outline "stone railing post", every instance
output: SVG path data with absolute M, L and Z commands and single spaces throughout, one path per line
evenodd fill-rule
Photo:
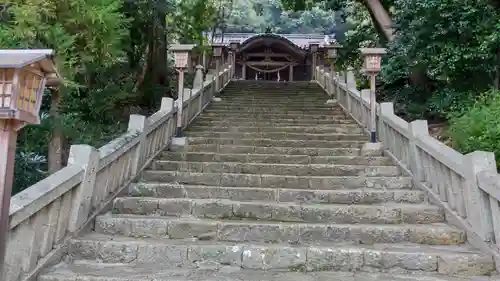
M 413 175 L 413 177 L 416 182 L 420 182 L 424 181 L 423 174 L 423 168 L 421 164 L 419 151 L 416 144 L 416 140 L 420 137 L 429 135 L 428 129 L 428 125 L 427 120 L 416 120 L 409 123 L 409 130 L 410 134 L 409 145 L 410 160 L 409 167 Z
M 189 119 L 190 109 L 192 106 L 192 101 L 189 99 L 191 99 L 192 89 L 187 88 L 186 90 L 185 88 L 183 93 L 184 97 L 183 99 L 184 99 L 186 106 L 185 115 L 185 119 L 183 115 L 182 122 L 182 128 L 185 128 L 188 124 L 190 120 Z
M 496 165 L 495 156 L 493 152 L 475 151 L 464 156 L 463 165 L 466 175 L 466 203 L 467 217 L 468 221 L 474 230 L 484 241 L 489 242 L 493 241 L 493 224 L 491 211 L 489 207 L 490 203 L 488 194 L 480 189 L 478 185 L 477 174 L 484 171 L 496 173 Z
M 143 163 L 142 159 L 144 157 L 143 153 L 145 145 L 146 140 L 146 136 L 145 131 L 147 124 L 147 120 L 146 116 L 133 114 L 130 117 L 128 125 L 128 132 L 137 132 L 140 134 L 139 137 L 140 139 L 132 160 L 132 164 L 131 171 L 133 176 L 137 175 Z
M 370 120 L 370 110 L 369 108 L 365 106 L 365 101 L 369 102 L 370 101 L 371 91 L 370 89 L 362 89 L 360 92 L 361 96 L 362 106 L 362 120 L 363 124 L 368 131 L 370 130 L 369 126 Z
M 203 86 L 203 69 L 204 69 L 202 65 L 197 65 L 194 79 L 193 84 L 193 89 L 201 89 Z
M 388 135 L 387 137 L 387 133 L 385 130 L 386 126 L 385 125 L 387 116 L 395 115 L 394 114 L 394 110 L 393 103 L 391 102 L 383 102 L 385 103 L 380 103 L 380 111 L 378 129 L 379 127 L 379 136 L 378 136 L 381 142 L 382 141 L 387 148 L 388 146 L 387 142 L 389 142 Z
M 346 74 L 346 86 L 348 90 L 347 91 L 347 109 L 349 113 L 352 113 L 352 100 L 350 96 L 350 91 L 348 91 L 352 89 L 355 90 L 357 86 L 355 76 L 353 71 L 352 68 L 349 68 Z
M 167 113 L 168 112 L 173 112 L 174 108 L 174 101 L 172 98 L 164 97 L 163 97 L 161 101 L 160 111 Z M 165 131 L 166 135 L 164 136 L 162 145 L 166 146 L 169 142 L 170 138 L 169 131 L 168 129 L 166 130 Z M 173 114 L 172 117 L 170 118 L 173 118 Z
M 168 112 L 173 110 L 174 106 L 174 100 L 172 98 L 164 97 L 163 97 L 161 101 L 160 111 Z
M 92 207 L 91 205 L 94 192 L 97 172 L 99 168 L 99 154 L 98 150 L 91 146 L 87 145 L 71 145 L 68 163 L 68 165 L 77 165 L 82 167 L 84 171 L 82 181 L 73 198 L 73 202 L 68 227 L 69 232 L 73 233 L 79 230 L 87 221 Z M 66 212 L 71 210 L 62 210 Z

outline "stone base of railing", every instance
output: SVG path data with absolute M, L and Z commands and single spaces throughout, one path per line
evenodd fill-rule
M 172 151 L 183 151 L 187 150 L 188 144 L 188 139 L 185 137 L 174 137 L 171 142 L 170 147 L 169 149 Z
M 212 102 L 220 102 L 223 100 L 219 97 L 213 97 L 212 100 Z
M 329 99 L 324 103 L 327 104 L 337 104 L 337 100 L 335 99 Z
M 383 152 L 383 144 L 380 142 L 372 143 L 374 142 L 368 142 L 363 145 L 361 149 L 361 156 L 382 156 Z

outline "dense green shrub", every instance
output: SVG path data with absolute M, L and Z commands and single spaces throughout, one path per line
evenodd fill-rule
M 462 153 L 469 153 L 476 150 L 490 151 L 495 153 L 497 158 L 497 163 L 500 163 L 500 91 L 489 91 L 481 96 L 475 103 L 456 114 L 450 115 L 450 123 L 449 134 L 452 140 L 453 146 Z

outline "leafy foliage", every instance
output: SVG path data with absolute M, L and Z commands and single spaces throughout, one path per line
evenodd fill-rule
M 171 67 L 173 61 L 167 52 L 168 45 L 173 42 L 194 43 L 208 51 L 201 31 L 242 31 L 249 26 L 251 31 L 260 32 L 265 28 L 276 25 L 281 32 L 320 32 L 333 26 L 333 15 L 320 9 L 305 13 L 286 14 L 278 1 L 272 0 L 110 0 L 6 0 L 0 12 L 0 48 L 53 48 L 57 55 L 57 65 L 64 78 L 64 83 L 59 88 L 46 91 L 42 105 L 42 124 L 35 126 L 27 126 L 19 133 L 16 160 L 14 193 L 19 191 L 47 176 L 50 165 L 56 158 L 66 160 L 70 144 L 88 144 L 98 147 L 104 144 L 125 130 L 129 114 L 150 114 L 158 108 L 162 96 L 176 97 L 176 74 Z M 54 151 L 60 151 L 60 155 L 54 155 Z
M 227 20 L 227 27 L 226 32 L 252 32 L 263 33 L 267 31 L 284 34 L 285 33 L 321 33 L 330 34 L 335 32 L 337 19 L 336 14 L 324 9 L 321 5 L 316 5 L 310 10 L 298 12 L 286 11 L 279 0 L 234 0 L 232 13 Z
M 175 80 L 167 52 L 168 42 L 181 37 L 196 40 L 195 34 L 200 34 L 214 18 L 211 5 L 190 7 L 171 1 L 143 0 L 7 0 L 0 19 L 0 48 L 53 48 L 57 55 L 57 65 L 64 78 L 64 83 L 58 91 L 47 91 L 42 104 L 42 125 L 28 126 L 19 133 L 16 159 L 14 192 L 17 192 L 39 180 L 47 175 L 47 162 L 56 157 L 67 159 L 68 147 L 74 143 L 84 143 L 100 147 L 125 129 L 128 115 L 132 113 L 148 114 L 158 109 L 160 97 L 167 95 L 175 96 Z M 185 25 L 167 25 L 168 19 L 184 15 L 190 19 L 190 33 L 183 32 Z M 55 138 L 62 139 L 62 155 L 51 155 L 48 143 Z
M 453 142 L 453 145 L 465 153 L 469 153 L 477 150 L 490 151 L 494 152 L 497 157 L 497 163 L 500 163 L 500 120 L 498 117 L 500 114 L 500 91 L 491 90 L 483 95 L 471 106 L 466 109 L 460 114 L 452 118 L 449 134 Z
M 451 1 L 425 0 L 413 1 L 395 0 L 394 5 L 394 20 L 398 26 L 396 31 L 397 39 L 389 45 L 390 54 L 387 59 L 383 80 L 386 85 L 387 96 L 400 103 L 404 100 L 407 105 L 404 109 L 410 116 L 420 117 L 419 112 L 425 112 L 424 117 L 433 117 L 442 118 L 451 112 L 455 112 L 467 104 L 479 94 L 493 87 L 498 87 L 498 79 L 497 68 L 500 62 L 497 53 L 500 36 L 500 15 L 498 9 L 485 0 L 473 1 Z

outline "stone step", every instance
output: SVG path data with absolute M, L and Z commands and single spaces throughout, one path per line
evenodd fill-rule
M 466 243 L 465 232 L 441 223 L 422 225 L 411 224 L 389 225 L 359 224 L 319 224 L 245 221 L 214 220 L 168 217 L 151 217 L 136 215 L 127 215 L 108 214 L 96 217 L 95 231 L 103 234 L 118 235 L 141 238 L 177 239 L 194 238 L 206 241 L 274 243 L 287 243 L 292 245 L 322 243 L 340 243 L 356 245 L 370 245 L 380 243 L 402 243 L 407 242 L 430 245 L 454 245 Z
M 310 272 L 302 272 L 298 270 L 290 272 L 264 270 L 241 269 L 241 267 L 226 265 L 216 262 L 194 262 L 194 268 L 189 269 L 173 268 L 166 268 L 162 266 L 147 265 L 117 264 L 106 264 L 97 262 L 79 261 L 74 264 L 62 263 L 46 271 L 39 277 L 38 281 L 159 281 L 283 281 L 500 281 L 498 277 L 483 276 L 479 277 L 451 277 L 436 273 L 402 274 L 391 273 L 337 272 L 330 271 Z
M 242 108 L 206 108 L 203 113 L 215 113 L 223 115 L 235 114 L 252 115 L 272 114 L 279 115 L 309 115 L 311 114 L 320 115 L 318 114 L 335 116 L 339 118 L 345 117 L 345 114 L 340 110 L 324 109 L 320 109 L 316 108 L 308 109 L 294 110 L 286 108 L 278 107 L 274 109 L 267 109 L 261 108 L 257 106 L 251 105 L 246 106 L 248 107 Z
M 241 93 L 233 92 L 224 92 L 218 95 L 223 98 L 222 101 L 240 100 L 251 101 L 273 100 L 296 101 L 307 101 L 316 102 L 319 104 L 320 101 L 324 101 L 323 102 L 329 98 L 329 96 L 325 94 L 316 92 L 296 91 L 290 92 L 269 91 L 257 94 L 249 92 L 242 92 Z
M 220 109 L 249 108 L 253 108 L 258 109 L 258 108 L 269 109 L 278 109 L 280 108 L 285 109 L 302 111 L 305 109 L 316 110 L 314 109 L 328 110 L 334 112 L 342 113 L 344 111 L 335 103 L 327 103 L 329 98 L 326 96 L 319 99 L 312 100 L 296 99 L 298 100 L 284 99 L 238 99 L 227 97 L 220 96 L 222 101 L 215 102 L 210 104 L 207 108 Z M 279 104 L 279 107 L 273 106 L 271 105 L 276 105 Z
M 329 190 L 311 190 L 279 188 L 239 187 L 206 186 L 200 185 L 186 185 L 171 183 L 142 183 L 137 183 L 131 184 L 129 191 L 131 196 L 165 198 L 221 199 L 225 199 L 239 201 L 252 201 L 289 202 L 319 204 L 379 204 L 388 202 L 420 204 L 425 202 L 425 193 L 421 191 L 408 189 L 392 190 L 385 190 L 365 188 L 359 189 Z
M 364 157 L 358 156 L 320 156 L 298 155 L 268 154 L 251 154 L 245 153 L 239 154 L 231 153 L 195 152 L 189 152 L 185 153 L 177 152 L 168 152 L 164 151 L 156 159 L 161 160 L 203 162 L 231 162 L 254 163 L 269 163 L 292 164 L 326 164 L 349 165 L 364 165 L 389 166 L 394 164 L 391 159 L 387 157 L 376 157 L 368 156 Z
M 348 134 L 358 136 L 356 137 L 362 136 L 366 138 L 364 134 L 364 129 L 360 127 L 347 127 L 327 125 L 305 126 L 282 126 L 278 127 L 270 126 L 254 126 L 250 127 L 240 126 L 203 126 L 195 124 L 189 126 L 186 131 L 193 132 L 218 133 L 266 133 L 270 136 L 274 134 L 279 137 L 283 137 L 283 135 L 292 136 L 302 135 L 306 133 L 311 135 L 316 134 L 319 138 L 326 135 L 331 136 L 342 134 L 349 136 Z
M 302 246 L 273 244 L 250 244 L 244 243 L 192 241 L 188 239 L 169 240 L 145 238 L 141 239 L 93 233 L 77 239 L 68 240 L 68 253 L 73 260 L 89 260 L 102 263 L 113 264 L 142 265 L 157 266 L 163 268 L 191 268 L 197 264 L 214 262 L 223 265 L 228 265 L 245 269 L 264 270 L 315 271 L 374 272 L 437 272 L 450 275 L 472 276 L 477 275 L 490 275 L 495 269 L 492 258 L 476 251 L 467 245 L 433 246 L 428 246 L 409 243 L 362 245 L 338 245 L 334 244 Z
M 321 156 L 360 156 L 360 148 L 328 148 L 306 147 L 267 147 L 255 146 L 233 145 L 203 144 L 190 144 L 187 149 L 188 152 L 211 152 L 235 154 L 241 153 L 254 154 L 275 154 L 298 155 Z
M 149 168 L 155 170 L 187 172 L 204 173 L 226 173 L 249 174 L 254 174 L 258 175 L 262 174 L 308 176 L 358 176 L 373 177 L 377 176 L 384 177 L 389 177 L 402 175 L 398 166 L 380 166 L 346 165 L 324 164 L 291 164 L 269 163 L 252 163 L 230 162 L 198 162 L 176 161 L 154 160 L 151 164 Z
M 221 95 L 226 96 L 234 97 L 251 98 L 270 98 L 274 97 L 291 98 L 291 99 L 298 98 L 315 98 L 329 96 L 321 90 L 303 88 L 301 89 L 288 88 L 290 89 L 282 88 L 259 88 L 241 89 L 234 88 L 236 89 L 229 89 L 222 91 Z
M 258 125 L 269 124 L 278 124 L 291 123 L 295 125 L 291 126 L 296 126 L 295 124 L 308 125 L 314 126 L 317 125 L 326 125 L 345 126 L 343 125 L 359 126 L 354 120 L 350 119 L 329 119 L 331 120 L 323 119 L 303 119 L 297 118 L 295 119 L 291 116 L 286 118 L 276 119 L 272 119 L 259 117 L 254 118 L 234 117 L 229 118 L 221 116 L 214 115 L 208 116 L 204 116 L 202 113 L 196 120 L 194 124 L 198 124 L 198 122 L 227 122 L 230 124 L 241 124 L 242 127 L 244 122 L 249 123 L 253 123 Z
M 362 145 L 368 141 L 336 141 L 314 140 L 292 140 L 261 138 L 257 139 L 257 138 L 242 139 L 201 137 L 188 137 L 188 141 L 189 145 L 208 144 L 228 145 L 251 146 L 278 147 L 301 147 L 308 146 L 306 147 L 329 148 L 361 148 Z
M 275 105 L 258 102 L 260 103 L 250 102 L 244 104 L 238 103 L 233 103 L 226 101 L 213 103 L 208 106 L 207 109 L 228 110 L 246 110 L 251 109 L 253 110 L 260 109 L 264 111 L 280 109 L 284 110 L 301 111 L 309 111 L 316 110 L 341 113 L 342 109 L 334 105 L 330 104 L 325 104 L 326 100 L 321 104 L 295 104 L 280 103 L 279 108 Z
M 162 198 L 143 197 L 121 197 L 114 200 L 113 213 L 159 216 L 190 216 L 198 218 L 246 220 L 266 220 L 290 222 L 327 223 L 360 224 L 388 224 L 411 223 L 420 224 L 444 222 L 444 215 L 442 210 L 436 206 L 428 204 L 408 204 L 386 203 L 382 205 L 308 204 L 300 204 L 292 202 L 283 203 L 263 201 L 234 201 L 223 199 Z
M 279 127 L 298 126 L 307 126 L 328 125 L 332 127 L 355 128 L 359 128 L 359 125 L 355 121 L 351 120 L 338 120 L 334 121 L 328 120 L 303 120 L 295 119 L 273 120 L 266 120 L 262 119 L 258 121 L 255 121 L 241 118 L 237 118 L 237 120 L 229 119 L 225 119 L 215 120 L 201 116 L 195 119 L 191 126 L 204 126 L 225 127 L 230 126 L 253 127 L 275 127 L 279 130 Z
M 244 87 L 240 86 L 231 88 L 232 87 L 226 88 L 222 91 L 222 95 L 230 95 L 246 97 L 268 97 L 277 96 L 290 97 L 292 98 L 297 97 L 301 97 L 308 98 L 320 96 L 327 96 L 321 88 L 295 87 L 257 87 L 249 86 L 245 85 Z
M 321 122 L 328 121 L 328 124 L 357 124 L 354 120 L 350 119 L 341 119 L 334 117 L 326 115 L 305 118 L 301 116 L 295 116 L 291 115 L 287 116 L 257 116 L 243 116 L 239 115 L 227 116 L 216 114 L 203 113 L 199 117 L 198 116 L 199 120 L 222 121 L 227 121 L 238 122 L 242 121 L 251 122 L 260 122 L 264 121 L 267 122 L 271 121 L 288 122 L 292 122 L 299 121 L 311 123 L 317 122 L 313 124 L 320 124 L 320 120 Z
M 219 112 L 212 112 L 208 111 L 202 113 L 203 116 L 210 117 L 217 116 L 223 118 L 230 118 L 235 117 L 249 119 L 253 120 L 261 118 L 266 119 L 305 119 L 334 120 L 343 120 L 348 118 L 347 116 L 343 115 L 324 114 L 320 113 L 310 112 L 307 114 L 285 113 L 287 112 L 277 113 L 253 113 L 232 111 L 223 113 Z
M 301 189 L 334 190 L 341 189 L 373 188 L 376 189 L 407 189 L 413 186 L 411 177 L 349 177 L 327 176 L 292 176 L 261 174 L 263 175 L 245 174 L 217 173 L 199 173 L 187 172 L 147 170 L 142 172 L 142 181 L 151 182 L 161 182 L 185 184 L 233 187 L 240 187 L 282 188 Z
M 361 129 L 355 130 L 355 132 L 346 133 L 338 130 L 342 132 L 328 133 L 312 133 L 304 132 L 300 133 L 280 132 L 238 132 L 238 128 L 232 132 L 230 128 L 226 128 L 227 132 L 221 132 L 222 130 L 214 128 L 212 131 L 206 127 L 192 127 L 185 131 L 187 137 L 204 138 L 239 139 L 262 139 L 285 140 L 298 140 L 333 141 L 367 141 L 367 136 L 361 133 Z M 312 131 L 312 128 L 304 128 L 304 131 Z

